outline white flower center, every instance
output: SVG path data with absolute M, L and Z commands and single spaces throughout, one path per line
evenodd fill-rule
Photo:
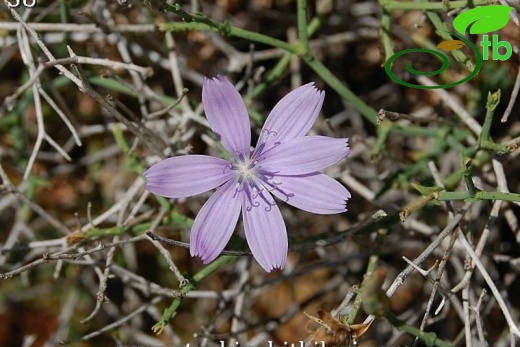
M 235 164 L 233 165 L 235 169 L 240 180 L 240 181 L 249 183 L 256 174 L 256 170 L 254 169 L 256 162 L 257 161 L 252 161 L 248 158 L 241 159 L 243 160 L 237 160 Z
M 251 157 L 244 157 L 241 153 L 237 153 L 234 160 L 230 165 L 230 169 L 236 172 L 238 180 L 236 190 L 236 192 L 245 192 L 249 200 L 249 205 L 245 207 L 248 212 L 251 208 L 260 206 L 260 200 L 264 201 L 266 205 L 265 210 L 270 211 L 272 206 L 276 204 L 268 192 L 276 190 L 286 198 L 286 201 L 295 194 L 285 191 L 280 187 L 281 183 L 277 183 L 272 179 L 277 175 L 274 173 L 270 173 L 256 167 L 259 160 L 255 159 L 255 154 L 261 154 L 264 147 L 262 143 L 258 152 L 254 152 Z

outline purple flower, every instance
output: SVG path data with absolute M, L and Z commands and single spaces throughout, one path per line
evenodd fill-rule
M 247 242 L 256 260 L 268 272 L 275 268 L 284 268 L 287 258 L 288 242 L 285 224 L 279 209 L 272 195 L 285 202 L 303 210 L 319 214 L 332 214 L 346 212 L 346 202 L 351 196 L 348 190 L 335 180 L 319 172 L 349 155 L 348 139 L 306 135 L 318 116 L 324 100 L 324 92 L 317 90 L 311 82 L 294 90 L 278 102 L 269 115 L 260 133 L 256 149 L 250 151 L 251 131 L 247 110 L 239 93 L 229 81 L 221 75 L 215 78 L 203 80 L 202 101 L 210 126 L 233 159 L 227 160 L 205 155 L 190 155 L 168 158 L 154 165 L 144 173 L 147 180 L 146 189 L 155 194 L 170 198 L 189 197 L 218 187 L 216 191 L 203 206 L 193 222 L 190 239 L 190 254 L 201 258 L 204 263 L 210 263 L 223 251 L 235 228 L 241 211 Z

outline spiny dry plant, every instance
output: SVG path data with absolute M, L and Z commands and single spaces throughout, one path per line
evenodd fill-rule
M 508 60 L 484 60 L 475 78 L 451 88 L 425 89 L 401 85 L 388 76 L 384 63 L 397 52 L 417 47 L 430 49 L 451 38 L 453 18 L 470 8 L 494 5 L 491 0 L 427 2 L 320 0 L 117 1 L 95 0 L 4 0 L 0 7 L 0 311 L 0 346 L 210 346 L 322 346 L 355 344 L 359 346 L 513 346 L 519 339 L 520 238 L 518 222 L 520 201 L 519 161 L 520 125 L 518 94 L 520 83 L 518 1 L 501 0 L 499 4 L 510 6 L 503 28 L 492 33 L 513 47 Z M 350 138 L 351 155 L 325 172 L 351 191 L 345 214 L 315 215 L 280 203 L 290 240 L 286 268 L 267 273 L 251 258 L 240 223 L 224 253 L 209 265 L 190 256 L 188 243 L 192 222 L 211 192 L 186 199 L 166 199 L 147 192 L 143 171 L 166 157 L 190 154 L 222 155 L 223 149 L 209 125 L 200 101 L 203 76 L 227 75 L 243 96 L 251 120 L 253 145 L 270 110 L 288 92 L 310 81 L 325 92 L 325 104 L 310 134 Z M 466 47 L 448 54 L 450 67 L 436 76 L 418 76 L 405 71 L 409 59 L 417 70 L 434 71 L 440 64 L 435 56 L 423 53 L 396 59 L 390 68 L 402 79 L 419 86 L 446 85 L 472 73 L 478 58 Z M 482 35 L 466 35 L 481 50 Z

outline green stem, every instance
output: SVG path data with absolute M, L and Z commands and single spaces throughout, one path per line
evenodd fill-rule
M 467 168 L 462 168 L 451 174 L 443 180 L 444 186 L 448 188 L 448 189 L 453 188 L 459 183 L 463 176 Z M 484 151 L 480 151 L 476 153 L 475 158 L 471 160 L 471 166 L 475 168 L 481 167 L 487 163 L 491 160 L 491 156 L 489 152 Z
M 235 256 L 221 256 L 207 266 L 192 277 L 189 282 L 185 286 L 181 288 L 180 292 L 180 296 L 174 299 L 170 305 L 164 312 L 159 322 L 158 322 L 152 327 L 152 331 L 157 334 L 161 334 L 164 329 L 169 322 L 176 314 L 177 310 L 180 305 L 183 298 L 188 292 L 194 289 L 197 285 L 201 281 L 212 274 L 216 271 L 223 266 L 236 260 Z
M 471 192 L 466 191 L 464 192 L 439 192 L 438 200 L 443 201 L 468 200 L 466 199 L 483 200 L 497 200 L 515 202 L 520 202 L 520 193 L 500 192 L 478 191 L 472 196 Z
M 445 40 L 451 40 L 453 39 L 449 32 L 451 31 L 445 23 L 443 22 L 438 14 L 430 10 L 427 10 L 426 14 L 436 29 L 436 34 Z M 475 65 L 471 63 L 471 59 L 459 50 L 452 50 L 451 53 L 455 60 L 462 63 L 465 63 L 466 66 L 470 71 L 474 69 Z M 428 0 L 421 0 L 421 3 L 429 4 Z
M 511 150 L 508 146 L 500 144 L 494 143 L 490 135 L 490 132 L 494 113 L 500 101 L 501 93 L 499 89 L 496 93 L 488 93 L 488 96 L 486 104 L 486 115 L 478 141 L 479 145 L 479 148 L 486 149 L 497 152 L 500 154 L 508 153 Z
M 424 341 L 427 346 L 448 347 L 453 347 L 453 345 L 442 340 L 437 337 L 435 333 L 431 332 L 426 332 L 418 328 L 408 324 L 402 321 L 395 316 L 391 311 L 386 311 L 385 317 L 391 324 L 399 330 L 404 331 Z
M 123 227 L 119 226 L 115 226 L 104 228 L 93 228 L 84 232 L 80 231 L 71 232 L 67 237 L 67 242 L 71 244 L 93 239 L 111 236 L 117 236 L 125 234 L 128 234 L 136 236 L 144 233 L 149 230 L 153 223 L 148 222 Z M 161 221 L 161 225 L 174 225 L 183 228 L 190 228 L 194 220 L 181 214 L 174 210 L 171 210 Z M 171 209 L 171 205 L 166 206 Z
M 478 191 L 478 190 L 474 184 L 472 178 L 471 162 L 469 162 L 465 171 L 462 178 L 467 187 L 467 191 L 471 198 L 473 198 Z
M 388 122 L 382 122 L 377 128 L 377 138 L 376 142 L 373 147 L 371 156 L 371 160 L 375 160 L 378 159 L 384 147 L 384 146 L 392 128 L 392 123 Z
M 242 38 L 280 48 L 288 52 L 299 56 L 333 89 L 342 97 L 349 102 L 369 121 L 373 124 L 376 124 L 377 112 L 366 104 L 351 91 L 327 68 L 311 54 L 307 54 L 302 48 L 301 42 L 295 45 L 258 33 L 234 27 L 228 22 L 220 23 L 209 18 L 201 14 L 191 14 L 183 10 L 179 4 L 171 5 L 165 4 L 164 9 L 180 16 L 187 23 L 164 23 L 159 28 L 164 31 L 189 30 L 210 30 L 215 31 L 227 36 L 233 36 Z M 300 21 L 303 15 L 298 15 Z
M 251 94 L 252 97 L 255 97 L 261 94 L 266 88 L 277 80 L 286 70 L 290 62 L 291 57 L 291 53 L 285 53 L 279 60 L 274 67 L 274 68 L 267 73 L 263 81 L 256 86 L 253 90 Z
M 363 301 L 362 299 L 363 297 L 362 292 L 366 285 L 366 281 L 372 278 L 373 275 L 378 263 L 380 254 L 386 238 L 387 233 L 387 229 L 380 229 L 377 233 L 375 243 L 375 247 L 369 259 L 363 282 L 360 288 L 356 297 L 353 305 L 346 319 L 346 324 L 353 324 L 360 309 Z
M 305 55 L 309 54 L 310 50 L 307 25 L 307 0 L 297 0 L 297 19 L 298 35 L 298 39 L 302 47 L 303 53 Z
M 388 10 L 383 8 L 383 13 L 381 19 L 381 37 L 383 46 L 385 53 L 385 63 L 395 53 L 393 48 L 391 36 L 391 31 L 390 27 L 391 23 L 391 15 Z
M 377 112 L 357 96 L 347 87 L 325 66 L 313 56 L 303 56 L 302 58 L 323 80 L 343 98 L 359 111 L 368 121 L 374 125 L 377 123 Z
M 272 37 L 255 32 L 238 28 L 232 25 L 228 22 L 221 23 L 213 20 L 201 14 L 192 14 L 182 9 L 182 7 L 178 4 L 172 5 L 164 4 L 164 10 L 175 13 L 185 21 L 185 23 L 164 23 L 160 25 L 160 30 L 165 31 L 205 31 L 209 30 L 218 32 L 225 36 L 233 36 L 280 48 L 291 53 L 299 55 L 303 52 L 294 45 Z
M 276 64 L 274 68 L 269 71 L 265 76 L 263 81 L 256 86 L 251 93 L 251 97 L 255 97 L 261 94 L 265 90 L 267 86 L 273 83 L 282 76 L 285 71 L 287 71 L 287 67 L 290 63 L 291 53 L 289 52 L 285 52 Z M 312 19 L 309 23 L 307 30 L 308 36 L 312 36 L 317 30 L 321 25 L 322 21 L 321 17 L 317 16 Z

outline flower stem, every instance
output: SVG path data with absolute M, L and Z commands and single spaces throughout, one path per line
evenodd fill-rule
M 385 63 L 395 53 L 393 47 L 391 37 L 391 31 L 390 27 L 391 23 L 391 15 L 389 11 L 384 8 L 381 19 L 381 38 L 383 46 L 385 53 Z
M 483 200 L 498 200 L 514 202 L 520 202 L 520 194 L 518 193 L 505 192 L 489 191 L 476 191 L 473 195 L 468 191 L 463 192 L 439 192 L 438 200 L 443 201 L 468 200 L 466 199 Z
M 291 56 L 291 52 L 285 52 L 275 65 L 265 76 L 262 82 L 255 86 L 251 94 L 251 97 L 256 97 L 262 93 L 266 88 L 269 85 L 273 83 L 282 76 L 290 62 Z M 316 15 L 309 23 L 307 30 L 307 35 L 311 36 L 315 33 L 322 23 L 322 18 Z
M 310 49 L 308 36 L 307 25 L 307 0 L 297 0 L 297 19 L 298 35 L 298 39 L 302 47 L 303 55 L 310 54 Z
M 176 314 L 177 310 L 180 305 L 183 298 L 185 294 L 192 290 L 196 287 L 198 283 L 215 272 L 221 267 L 236 260 L 235 256 L 224 255 L 218 258 L 196 274 L 195 274 L 185 286 L 181 288 L 180 292 L 180 296 L 174 299 L 170 305 L 164 312 L 159 322 L 152 327 L 152 331 L 157 334 L 161 334 L 164 329 L 171 319 L 173 319 Z
M 191 14 L 183 10 L 179 4 L 171 5 L 165 4 L 163 8 L 180 16 L 187 23 L 165 23 L 160 26 L 161 30 L 165 31 L 204 30 L 210 30 L 218 32 L 225 36 L 234 36 L 280 48 L 292 54 L 298 55 L 333 89 L 343 98 L 350 103 L 372 124 L 376 124 L 377 112 L 358 97 L 347 87 L 326 67 L 313 56 L 309 51 L 305 51 L 301 42 L 294 44 L 290 44 L 281 40 L 265 35 L 247 30 L 238 28 L 227 22 L 221 23 L 213 20 L 202 14 Z M 308 22 L 304 18 L 302 0 L 299 0 L 298 6 L 299 16 L 298 14 L 299 29 Z M 301 37 L 308 40 L 307 33 Z
M 164 4 L 163 9 L 167 11 L 175 13 L 185 21 L 185 23 L 164 23 L 160 25 L 160 29 L 164 31 L 205 31 L 209 30 L 218 32 L 224 36 L 233 36 L 279 48 L 294 54 L 299 54 L 302 52 L 294 45 L 272 37 L 255 32 L 235 27 L 229 22 L 224 22 L 222 23 L 215 21 L 200 13 L 192 14 L 182 9 L 182 7 L 178 4 L 171 5 L 167 4 Z
M 506 145 L 495 143 L 492 139 L 490 135 L 490 131 L 494 113 L 496 108 L 500 101 L 501 91 L 499 90 L 494 93 L 489 93 L 486 104 L 486 115 L 478 141 L 480 148 L 489 150 L 494 151 L 500 154 L 504 154 L 510 152 L 510 148 Z
M 399 330 L 404 331 L 424 341 L 427 346 L 448 347 L 453 347 L 453 345 L 442 340 L 437 337 L 435 333 L 431 332 L 427 332 L 420 329 L 416 327 L 406 323 L 397 318 L 391 311 L 386 311 L 385 317 L 391 324 Z
M 379 229 L 377 233 L 375 243 L 375 247 L 369 259 L 363 282 L 358 292 L 353 305 L 346 319 L 346 324 L 353 324 L 360 309 L 363 302 L 363 296 L 362 292 L 366 286 L 366 282 L 372 277 L 379 261 L 379 257 L 386 238 L 387 233 L 388 229 Z
M 344 99 L 359 111 L 371 124 L 375 125 L 377 122 L 377 111 L 368 105 L 356 95 L 346 86 L 324 65 L 313 56 L 304 56 L 303 59 L 322 79 Z

